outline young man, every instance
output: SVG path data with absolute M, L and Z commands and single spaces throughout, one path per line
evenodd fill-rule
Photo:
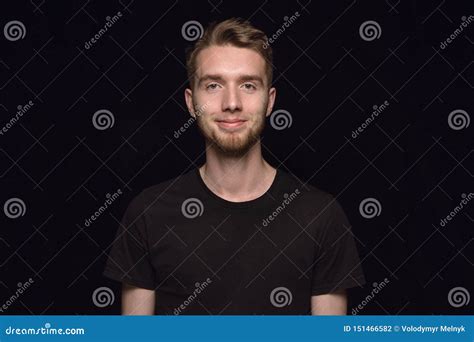
M 293 314 L 346 315 L 347 301 L 345 288 L 362 285 L 365 281 L 346 215 L 334 197 L 312 186 L 307 186 L 287 173 L 268 164 L 262 157 L 260 138 L 267 117 L 271 114 L 277 91 L 272 86 L 272 52 L 264 33 L 245 21 L 230 19 L 210 26 L 187 56 L 189 87 L 184 93 L 187 106 L 206 142 L 206 164 L 181 176 L 146 189 L 132 201 L 126 212 L 106 266 L 105 275 L 123 283 L 122 314 Z

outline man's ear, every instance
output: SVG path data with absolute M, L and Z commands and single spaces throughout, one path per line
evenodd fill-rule
M 276 96 L 276 88 L 273 87 L 269 89 L 269 97 L 266 114 L 266 117 L 268 117 L 272 112 L 273 107 L 275 102 Z
M 186 104 L 189 112 L 193 118 L 196 118 L 193 102 L 192 95 L 192 90 L 188 88 L 186 88 L 184 93 Z

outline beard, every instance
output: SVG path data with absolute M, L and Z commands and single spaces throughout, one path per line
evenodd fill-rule
M 248 120 L 245 124 L 247 126 L 240 130 L 230 132 L 220 129 L 216 124 L 214 120 L 210 122 L 201 116 L 197 116 L 197 122 L 199 130 L 205 139 L 207 144 L 214 146 L 225 156 L 236 158 L 237 157 L 243 157 L 260 139 L 261 134 L 265 126 L 265 113 L 263 112 L 255 116 L 255 121 Z

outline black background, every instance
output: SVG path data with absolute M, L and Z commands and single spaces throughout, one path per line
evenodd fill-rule
M 172 134 L 188 120 L 183 94 L 186 84 L 184 50 L 190 43 L 181 36 L 182 24 L 195 19 L 205 27 L 210 21 L 241 16 L 270 35 L 277 31 L 286 17 L 298 11 L 301 15 L 274 43 L 274 84 L 278 91 L 275 107 L 292 113 L 292 127 L 276 131 L 268 123 L 262 139 L 264 157 L 273 165 L 284 169 L 337 197 L 351 221 L 368 282 L 364 288 L 352 290 L 349 312 L 371 292 L 373 283 L 389 278 L 389 284 L 358 314 L 472 314 L 473 302 L 456 309 L 448 303 L 448 292 L 459 285 L 473 294 L 473 207 L 471 203 L 443 228 L 439 220 L 449 214 L 465 194 L 473 193 L 473 124 L 459 131 L 449 128 L 448 114 L 460 108 L 472 116 L 474 74 L 473 59 L 473 23 L 443 50 L 439 46 L 462 22 L 461 16 L 474 15 L 472 1 L 340 1 L 334 2 L 208 1 L 145 2 L 131 1 L 33 1 L 1 2 L 1 27 L 11 20 L 19 20 L 26 26 L 26 38 L 13 42 L 0 35 L 0 115 L 2 128 L 15 114 L 17 106 L 33 101 L 34 106 L 0 138 L 1 205 L 14 196 L 22 199 L 27 207 L 24 215 L 14 220 L 0 214 L 0 306 L 30 277 L 35 281 L 3 314 L 119 314 L 120 285 L 101 276 L 110 244 L 124 211 L 132 197 L 146 187 L 177 176 L 204 162 L 204 143 L 194 125 L 177 140 Z M 103 204 L 106 194 L 121 188 L 124 194 L 89 228 L 83 222 Z M 93 305 L 92 292 L 103 285 L 115 291 L 115 303 L 102 309 Z M 91 119 L 98 109 L 109 109 L 115 117 L 115 126 L 103 131 L 94 128 Z M 382 208 L 380 215 L 368 220 L 359 214 L 359 202 L 368 197 L 377 198 Z M 367 42 L 359 36 L 359 25 L 370 19 L 380 23 L 381 38 Z M 389 106 L 355 139 L 350 135 L 370 115 L 373 106 L 388 100 Z M 124 15 L 88 50 L 84 46 L 118 10 Z

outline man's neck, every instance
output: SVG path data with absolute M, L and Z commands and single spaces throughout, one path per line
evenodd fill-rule
M 233 202 L 239 202 L 248 201 L 262 196 L 270 187 L 276 175 L 276 170 L 263 159 L 261 152 L 261 147 L 258 141 L 243 157 L 233 157 L 225 156 L 214 147 L 210 146 L 206 146 L 206 163 L 199 169 L 202 179 L 210 190 L 223 199 Z

